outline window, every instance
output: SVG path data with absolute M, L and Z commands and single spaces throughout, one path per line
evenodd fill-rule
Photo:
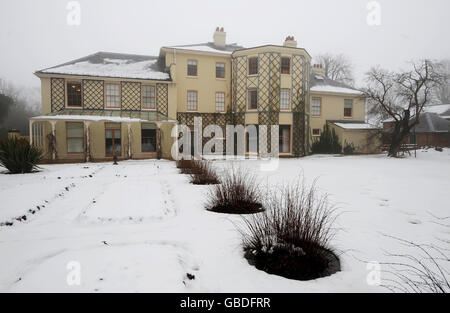
M 281 60 L 281 74 L 290 74 L 290 58 L 288 57 L 282 57 Z
M 154 124 L 141 124 L 141 148 L 142 152 L 155 152 L 156 150 L 156 125 Z
M 121 155 L 121 124 L 119 123 L 105 123 L 105 151 L 107 156 L 120 155 Z
M 81 85 L 81 84 L 82 83 L 68 83 L 67 86 L 67 106 L 70 107 L 82 107 Z
M 197 76 L 197 61 L 195 60 L 188 60 L 187 73 L 188 76 Z
M 279 152 L 282 153 L 290 153 L 290 125 L 280 125 L 279 128 Z
M 247 125 L 247 129 L 251 129 L 250 126 L 255 126 L 256 130 L 256 134 L 247 130 L 245 134 L 246 134 L 246 152 L 249 153 L 257 153 L 259 150 L 259 140 L 258 142 L 259 130 L 258 125 Z
M 225 78 L 225 64 L 223 63 L 216 63 L 216 78 Z
M 258 109 L 258 105 L 257 96 L 258 96 L 257 89 L 249 89 L 248 94 L 248 110 L 256 110 Z
M 321 98 L 312 98 L 312 116 L 320 116 L 321 114 Z
M 82 153 L 84 150 L 84 124 L 81 122 L 66 122 L 67 149 L 68 154 L 69 153 Z
M 223 112 L 225 111 L 225 93 L 223 92 L 216 92 L 216 111 Z
M 280 110 L 290 110 L 290 89 L 281 89 L 280 98 Z
M 256 57 L 252 57 L 254 58 L 249 58 L 248 63 L 248 74 L 251 75 L 257 75 L 258 73 L 258 58 Z
M 142 86 L 142 105 L 143 109 L 156 109 L 155 100 L 155 87 L 153 86 L 144 86 L 146 85 Z
M 313 129 L 312 131 L 312 135 L 315 136 L 320 136 L 320 129 Z
M 345 99 L 344 102 L 344 117 L 352 117 L 352 113 L 353 101 L 352 99 Z
M 197 101 L 198 103 L 197 91 L 188 91 L 187 96 L 187 110 L 190 111 L 196 111 L 197 109 Z
M 115 108 L 120 108 L 120 86 L 116 84 L 106 84 L 106 107 Z

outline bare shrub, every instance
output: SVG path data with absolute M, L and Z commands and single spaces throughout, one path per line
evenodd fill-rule
M 234 214 L 247 214 L 261 212 L 263 209 L 261 198 L 261 193 L 260 188 L 255 176 L 252 174 L 236 168 L 231 168 L 221 179 L 221 184 L 216 185 L 209 190 L 207 197 L 206 209 L 214 212 Z
M 195 171 L 194 170 L 192 174 L 190 174 L 190 181 L 192 184 L 201 185 L 206 185 L 219 184 L 220 182 L 219 178 L 216 172 L 212 167 L 210 163 L 206 161 L 195 161 L 194 165 Z
M 192 160 L 181 159 L 176 161 L 176 167 L 180 169 L 183 168 L 187 168 L 191 167 L 191 165 L 193 161 L 194 160 Z
M 434 245 L 426 244 L 419 244 L 406 240 L 391 236 L 386 236 L 395 240 L 401 243 L 412 251 L 411 253 L 397 254 L 390 253 L 387 255 L 394 260 L 390 262 L 379 263 L 390 268 L 384 271 L 387 278 L 382 279 L 385 282 L 382 286 L 394 292 L 415 293 L 450 293 L 450 259 L 443 249 Z
M 336 218 L 335 209 L 330 206 L 326 195 L 318 195 L 314 184 L 308 189 L 304 184 L 297 183 L 293 185 L 284 185 L 271 191 L 264 205 L 267 210 L 263 213 L 244 218 L 244 227 L 239 228 L 243 238 L 243 245 L 246 258 L 259 269 L 270 273 L 293 279 L 307 280 L 330 275 L 340 269 L 339 260 L 332 251 L 329 244 L 334 235 L 332 225 Z
M 179 168 L 181 173 L 184 174 L 190 174 L 197 173 L 200 171 L 201 171 L 199 164 L 200 161 L 192 160 L 180 159 L 182 160 L 177 160 L 176 163 L 177 168 Z

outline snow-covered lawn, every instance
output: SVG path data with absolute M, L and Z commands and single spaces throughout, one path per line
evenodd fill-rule
M 173 161 L 125 161 L 116 166 L 109 163 L 97 163 L 62 165 L 45 165 L 40 173 L 21 175 L 7 175 L 0 167 L 0 223 L 26 214 L 28 220 L 0 227 L 0 292 L 21 291 L 106 292 L 110 291 L 189 292 L 372 292 L 387 291 L 381 287 L 368 285 L 366 279 L 369 272 L 366 266 L 369 261 L 388 261 L 386 252 L 399 252 L 406 248 L 383 234 L 395 236 L 421 243 L 435 243 L 442 246 L 442 240 L 449 240 L 448 227 L 441 226 L 436 218 L 450 215 L 449 195 L 450 185 L 450 149 L 440 153 L 433 150 L 418 153 L 418 158 L 389 159 L 382 155 L 338 157 L 334 156 L 314 156 L 297 159 L 281 159 L 278 171 L 260 172 L 260 161 L 232 161 L 260 176 L 263 186 L 293 181 L 303 174 L 308 183 L 318 178 L 317 185 L 321 191 L 327 192 L 341 214 L 336 225 L 340 230 L 331 245 L 340 253 L 342 271 L 329 277 L 307 282 L 294 281 L 264 273 L 249 265 L 244 258 L 235 224 L 241 222 L 240 217 L 207 212 L 202 208 L 208 187 L 189 185 L 187 176 L 179 174 Z M 73 264 L 80 264 L 81 286 L 67 285 L 67 277 Z M 227 170 L 230 162 L 216 161 L 213 165 L 220 170 Z M 192 281 L 186 277 L 188 273 L 196 276 Z

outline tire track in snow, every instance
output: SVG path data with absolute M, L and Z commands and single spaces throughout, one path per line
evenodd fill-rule
M 71 190 L 78 186 L 73 182 L 66 186 L 58 192 L 54 194 L 55 195 L 45 201 L 44 199 L 42 203 L 32 205 L 33 207 L 32 209 L 28 209 L 25 213 L 10 220 L 4 222 L 0 222 L 0 230 L 2 226 L 13 226 L 17 222 L 23 222 L 30 221 L 30 217 L 34 216 L 43 209 L 53 204 L 57 200 L 67 195 Z M 98 172 L 102 170 L 105 166 L 98 166 L 94 171 L 89 174 L 85 176 L 81 176 L 77 177 L 82 179 L 87 178 L 93 178 Z M 70 180 L 74 180 L 75 177 L 64 178 Z M 58 175 L 57 180 L 62 179 L 62 177 Z
M 178 208 L 172 193 L 172 187 L 166 179 L 162 178 L 160 166 L 155 164 L 157 170 L 153 174 L 157 177 L 157 181 L 161 188 L 162 196 L 163 216 L 159 217 L 148 217 L 134 218 L 131 216 L 120 218 L 98 217 L 94 220 L 90 220 L 89 213 L 99 202 L 98 201 L 104 194 L 108 192 L 108 187 L 118 183 L 117 181 L 113 181 L 100 184 L 103 188 L 93 196 L 89 203 L 81 209 L 81 211 L 74 220 L 80 222 L 95 223 L 122 222 L 141 223 L 147 221 L 163 220 L 164 221 L 176 217 L 178 213 Z M 114 177 L 123 179 L 129 182 L 134 180 L 138 181 L 144 177 L 140 175 L 136 178 L 132 176 L 124 175 L 122 172 L 128 168 L 125 166 L 121 166 L 118 171 L 114 173 Z M 154 177 L 153 175 L 148 177 Z

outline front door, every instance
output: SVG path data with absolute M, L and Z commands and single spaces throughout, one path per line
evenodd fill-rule
M 105 126 L 105 152 L 106 156 L 115 156 L 113 155 L 120 156 L 121 154 L 121 124 L 119 123 L 106 123 Z

